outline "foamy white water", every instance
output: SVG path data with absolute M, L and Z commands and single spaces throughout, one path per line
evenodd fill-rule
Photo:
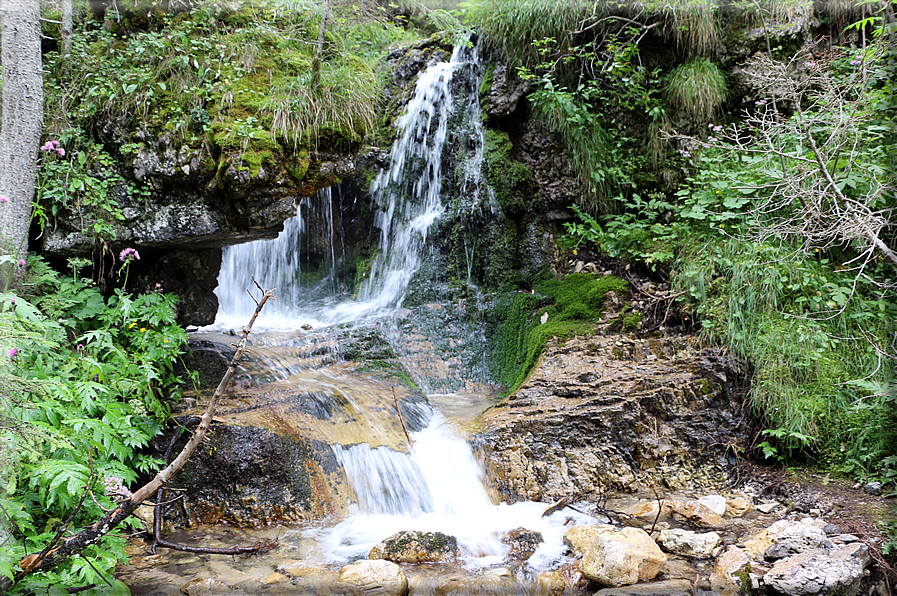
M 341 563 L 365 557 L 374 546 L 396 532 L 410 530 L 443 533 L 457 538 L 462 559 L 468 567 L 477 568 L 500 563 L 510 548 L 500 540 L 508 531 L 521 527 L 542 533 L 544 541 L 528 562 L 535 571 L 546 569 L 564 557 L 563 532 L 571 526 L 565 524 L 571 517 L 577 523 L 594 523 L 594 519 L 569 509 L 542 518 L 545 503 L 492 504 L 483 483 L 483 473 L 467 442 L 459 436 L 441 414 L 436 414 L 427 429 L 411 435 L 413 445 L 408 455 L 385 448 L 371 449 L 365 445 L 334 448 L 351 484 L 359 495 L 348 518 L 329 528 L 307 530 L 302 534 L 315 540 L 318 546 L 317 556 L 327 563 Z

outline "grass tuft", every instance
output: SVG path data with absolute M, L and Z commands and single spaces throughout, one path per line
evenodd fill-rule
M 673 39 L 679 51 L 686 56 L 704 56 L 712 54 L 717 48 L 719 44 L 721 33 L 715 14 L 715 3 L 711 0 L 670 0 L 663 9 L 666 19 L 667 30 Z
M 592 16 L 594 3 L 581 0 L 521 0 L 514 2 L 503 0 L 480 0 L 470 4 L 470 18 L 486 41 L 491 45 L 498 48 L 510 61 L 529 66 L 541 58 L 532 43 L 549 39 L 562 51 L 572 45 L 575 32 L 583 20 Z
M 667 83 L 667 96 L 670 103 L 675 109 L 682 111 L 699 121 L 708 121 L 725 102 L 727 98 L 727 86 L 725 77 L 719 66 L 705 58 L 697 58 L 677 66 L 669 75 Z

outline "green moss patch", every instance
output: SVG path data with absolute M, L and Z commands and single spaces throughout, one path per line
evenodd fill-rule
M 628 291 L 628 282 L 612 276 L 596 277 L 590 274 L 571 274 L 561 280 L 549 280 L 538 283 L 533 292 L 513 292 L 505 294 L 497 300 L 492 311 L 496 319 L 491 345 L 490 361 L 492 372 L 496 379 L 513 391 L 523 383 L 537 362 L 548 340 L 552 338 L 565 339 L 590 332 L 602 314 L 602 302 L 609 291 L 624 293 Z
M 534 176 L 527 166 L 513 159 L 511 155 L 512 144 L 507 133 L 490 129 L 485 132 L 484 158 L 485 157 L 487 178 L 494 192 L 497 202 L 505 212 L 514 213 L 524 211 L 529 198 L 535 194 L 536 188 Z

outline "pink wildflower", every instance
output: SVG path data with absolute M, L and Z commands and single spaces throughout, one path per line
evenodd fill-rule
M 140 256 L 137 250 L 129 247 L 122 250 L 119 256 L 121 261 L 125 262 L 132 258 L 136 260 L 140 260 Z
M 0 195 L 0 204 L 5 203 L 6 203 L 9 201 L 9 197 L 6 195 Z
M 60 156 L 65 156 L 66 152 L 64 148 L 62 147 L 58 147 L 56 150 L 57 154 Z
M 26 265 L 26 261 L 23 259 L 18 259 L 17 264 L 18 262 L 18 265 L 23 267 Z
M 18 352 L 16 348 L 9 348 L 7 351 L 7 356 L 10 358 L 17 356 Z

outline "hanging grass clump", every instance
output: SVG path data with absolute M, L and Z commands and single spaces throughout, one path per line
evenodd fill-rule
M 676 67 L 669 76 L 667 83 L 667 97 L 672 108 L 684 112 L 697 121 L 708 121 L 721 105 L 725 103 L 727 96 L 727 86 L 725 77 L 719 66 L 705 58 L 697 58 Z
M 670 0 L 663 9 L 666 14 L 667 30 L 671 33 L 680 54 L 687 56 L 695 56 L 710 55 L 718 46 L 721 34 L 715 15 L 715 6 L 713 0 Z

